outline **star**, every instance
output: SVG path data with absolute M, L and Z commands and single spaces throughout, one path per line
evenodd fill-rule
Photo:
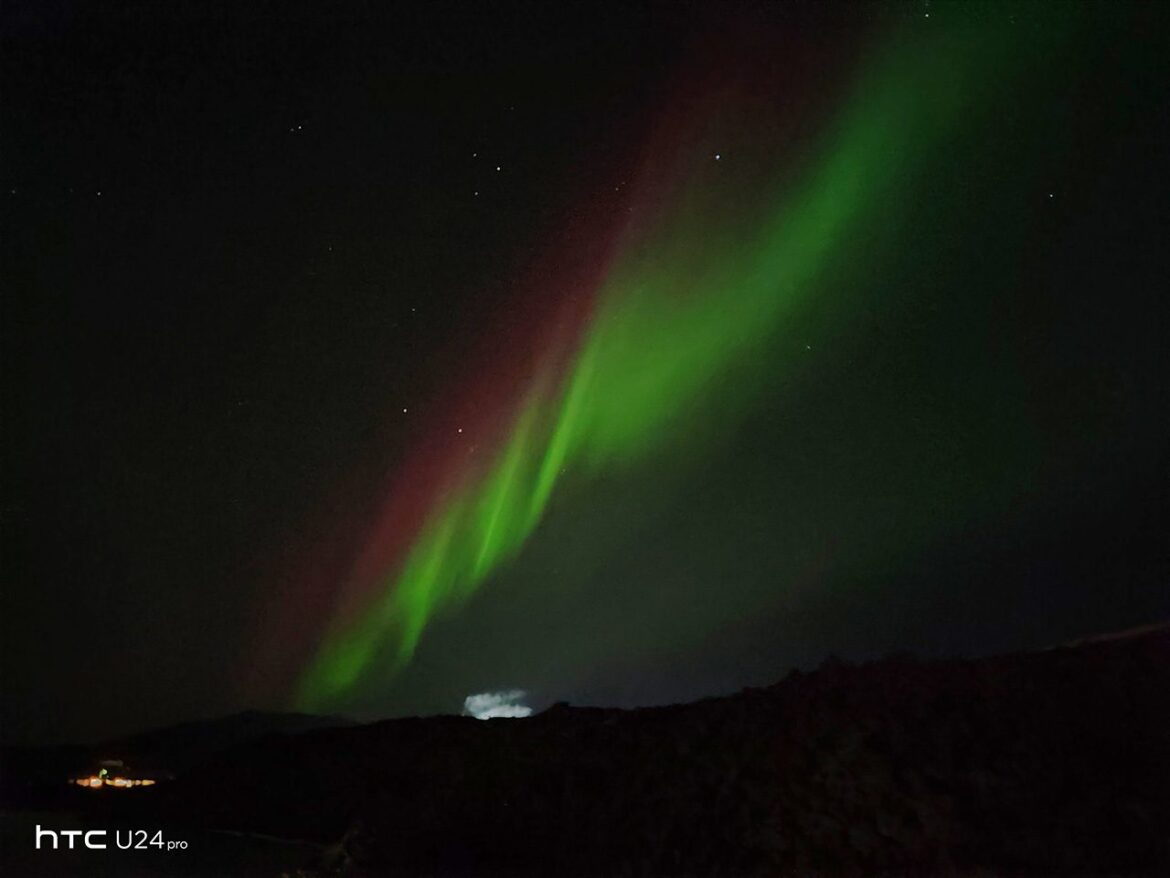
M 501 171 L 501 166 L 496 166 L 495 170 L 498 172 Z

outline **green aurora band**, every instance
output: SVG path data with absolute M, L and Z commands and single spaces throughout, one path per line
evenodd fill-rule
M 899 194 L 942 166 L 949 142 L 981 124 L 1025 66 L 1025 57 L 1049 54 L 1069 21 L 1024 29 L 1009 26 L 967 21 L 947 29 L 920 22 L 909 23 L 866 60 L 844 107 L 823 129 L 813 160 L 778 170 L 772 182 L 752 181 L 754 195 L 728 199 L 726 183 L 717 188 L 713 162 L 697 163 L 650 231 L 624 241 L 596 295 L 594 309 L 567 364 L 543 370 L 524 393 L 506 436 L 487 464 L 434 501 L 416 537 L 395 568 L 385 573 L 367 610 L 344 625 L 335 620 L 299 683 L 299 706 L 310 710 L 336 704 L 363 684 L 384 684 L 410 663 L 422 635 L 436 614 L 459 608 L 525 544 L 539 524 L 564 473 L 585 476 L 633 464 L 658 450 L 665 432 L 679 431 L 713 393 L 723 420 L 750 408 L 753 381 L 728 379 L 757 369 L 787 321 L 834 277 L 833 289 L 855 287 L 874 264 L 877 254 L 851 255 L 843 282 L 842 255 L 857 235 L 894 245 Z

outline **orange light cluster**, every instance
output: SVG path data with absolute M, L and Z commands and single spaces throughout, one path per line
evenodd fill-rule
M 108 777 L 102 778 L 96 775 L 74 779 L 70 781 L 81 787 L 94 789 L 106 786 L 111 786 L 117 788 L 128 788 L 134 786 L 148 786 L 153 785 L 157 782 L 152 779 L 134 779 L 118 777 Z

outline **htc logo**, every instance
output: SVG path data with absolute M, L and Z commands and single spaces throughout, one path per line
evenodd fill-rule
M 66 849 L 75 849 L 75 843 L 78 838 L 82 838 L 84 847 L 91 849 L 105 849 L 109 847 L 103 839 L 107 836 L 107 830 L 55 830 L 44 829 L 37 823 L 35 833 L 35 849 L 42 850 L 42 839 L 51 839 L 51 849 L 55 850 L 59 848 L 59 839 L 64 839 L 66 843 Z
M 34 845 L 36 850 L 80 849 L 103 850 L 110 848 L 106 840 L 109 834 L 108 830 L 51 830 L 42 828 L 38 823 L 35 829 Z M 146 829 L 137 830 L 118 830 L 113 833 L 114 847 L 125 850 L 131 849 L 142 850 L 153 848 L 170 851 L 188 849 L 188 842 L 184 840 L 164 840 L 161 830 L 156 830 L 152 835 Z

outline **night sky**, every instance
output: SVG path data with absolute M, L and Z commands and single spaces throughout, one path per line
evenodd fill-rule
M 875 2 L 848 4 L 84 3 L 4 3 L 0 153 L 3 429 L 2 564 L 3 738 L 24 741 L 80 740 L 248 708 L 337 712 L 363 718 L 459 711 L 469 694 L 520 689 L 535 709 L 555 701 L 631 706 L 691 699 L 771 682 L 832 653 L 855 661 L 897 651 L 959 656 L 1038 646 L 1168 618 L 1165 303 L 1170 162 L 1170 16 L 1161 4 Z

